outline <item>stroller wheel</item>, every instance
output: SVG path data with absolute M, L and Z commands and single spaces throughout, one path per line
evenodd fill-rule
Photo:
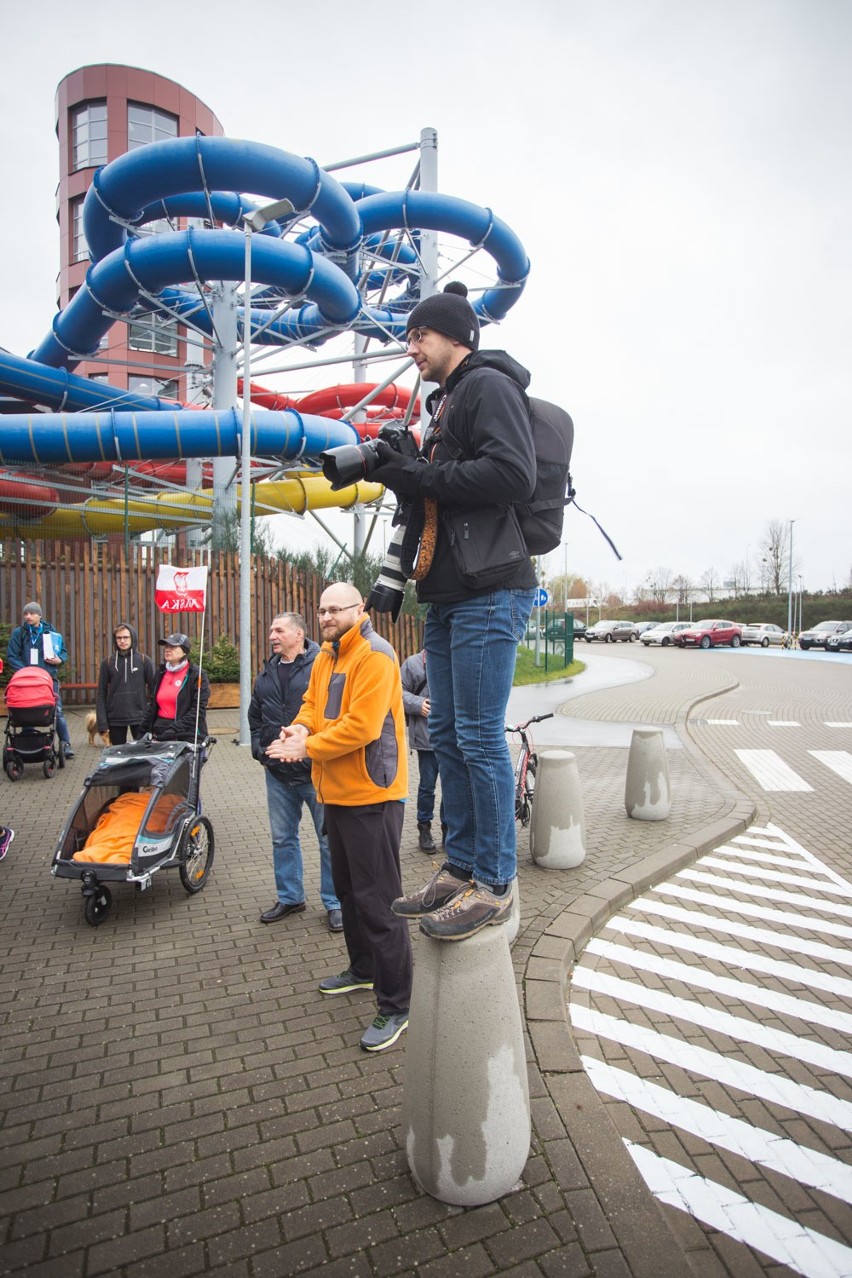
M 63 769 L 65 766 L 65 742 L 59 741 L 57 749 L 57 760 L 59 769 Z
M 11 781 L 17 781 L 23 772 L 23 764 L 20 760 L 13 756 L 8 758 L 5 763 L 5 770 L 8 777 Z
M 52 778 L 55 774 L 56 770 L 56 756 L 52 752 L 43 762 L 43 770 L 44 776 L 48 779 Z
M 183 839 L 179 870 L 181 881 L 186 891 L 191 894 L 199 893 L 204 887 L 212 869 L 214 854 L 214 836 L 211 824 L 206 817 L 198 816 L 189 824 Z
M 112 895 L 109 888 L 102 884 L 98 884 L 94 893 L 84 898 L 84 913 L 86 921 L 90 926 L 97 927 L 105 920 L 110 911 L 112 902 Z

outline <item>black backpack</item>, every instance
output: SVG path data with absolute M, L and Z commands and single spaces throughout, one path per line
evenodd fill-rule
M 573 420 L 566 411 L 553 403 L 528 396 L 529 409 L 537 471 L 535 488 L 529 502 L 516 503 L 516 513 L 530 556 L 545 554 L 555 549 L 561 542 L 565 507 L 573 503 L 579 511 L 592 519 L 618 559 L 622 558 L 611 539 L 595 518 L 577 504 L 570 472 L 570 465 L 574 436 Z
M 528 401 L 537 471 L 536 484 L 529 501 L 515 504 L 518 519 L 530 555 L 544 554 L 556 548 L 561 542 L 565 508 L 575 497 L 570 472 L 570 465 L 574 435 L 574 426 L 571 416 L 556 404 L 529 396 Z

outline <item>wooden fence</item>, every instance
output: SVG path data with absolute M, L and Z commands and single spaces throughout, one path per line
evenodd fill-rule
M 20 624 L 25 603 L 38 600 L 45 619 L 64 635 L 69 656 L 63 698 L 68 704 L 87 704 L 94 700 L 90 685 L 96 684 L 101 660 L 113 649 L 112 632 L 117 621 L 128 621 L 138 632 L 140 649 L 159 660 L 158 639 L 174 629 L 181 629 L 194 640 L 200 639 L 200 619 L 195 615 L 163 616 L 155 606 L 155 583 L 160 562 L 171 562 L 154 547 L 132 543 L 127 554 L 123 543 L 37 541 L 26 543 L 0 541 L 0 620 L 11 626 Z M 253 555 L 250 566 L 252 623 L 249 636 L 240 634 L 239 605 L 239 556 L 235 553 L 210 554 L 206 551 L 181 551 L 180 566 L 210 566 L 204 640 L 205 650 L 225 634 L 239 647 L 250 643 L 252 673 L 256 673 L 269 653 L 268 626 L 274 614 L 291 610 L 305 616 L 310 636 L 318 637 L 316 609 L 327 580 L 283 562 Z M 394 646 L 401 661 L 422 647 L 422 619 L 402 614 L 396 624 L 385 614 L 370 614 L 374 628 Z

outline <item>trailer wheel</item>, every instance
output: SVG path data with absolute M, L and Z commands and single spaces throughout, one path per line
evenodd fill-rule
M 206 817 L 198 816 L 189 824 L 182 843 L 179 871 L 182 885 L 189 894 L 196 894 L 203 889 L 211 872 L 214 858 L 214 835 L 211 823 Z
M 55 775 L 56 769 L 56 757 L 52 752 L 43 762 L 43 771 L 45 778 L 50 779 Z
M 111 909 L 112 899 L 111 891 L 106 885 L 98 884 L 94 893 L 84 898 L 84 913 L 86 921 L 90 926 L 97 927 L 105 920 Z
M 5 767 L 6 774 L 11 781 L 17 781 L 23 772 L 23 763 L 15 757 L 11 757 L 6 760 Z
M 65 765 L 65 751 L 66 747 L 64 742 L 60 741 L 57 748 L 57 758 L 59 770 L 64 769 Z

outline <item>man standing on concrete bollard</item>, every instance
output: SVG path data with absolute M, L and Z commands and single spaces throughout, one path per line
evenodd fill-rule
M 393 648 L 373 630 L 360 595 L 352 583 L 337 583 L 324 590 L 317 613 L 323 644 L 316 658 L 301 710 L 266 752 L 270 758 L 291 764 L 310 758 L 317 795 L 324 806 L 335 890 L 340 900 L 349 968 L 320 982 L 320 991 L 327 996 L 374 988 L 379 1012 L 359 1042 L 364 1051 L 381 1051 L 393 1045 L 407 1027 L 412 983 L 412 953 L 406 923 L 391 912 L 391 903 L 401 892 L 399 849 L 408 784 L 403 703 L 398 662 Z
M 422 300 L 407 319 L 407 343 L 423 380 L 439 384 L 426 403 L 432 416 L 419 458 L 403 458 L 382 440 L 375 445 L 382 463 L 370 476 L 422 511 L 423 529 L 416 572 L 418 599 L 430 605 L 424 630 L 432 690 L 429 735 L 438 760 L 447 826 L 445 863 L 423 888 L 393 902 L 395 914 L 421 920 L 421 931 L 436 939 L 462 940 L 487 925 L 509 920 L 516 867 L 513 772 L 504 726 L 517 652 L 532 608 L 536 577 L 513 507 L 532 495 L 536 477 L 536 462 L 526 394 L 530 374 L 504 351 L 479 351 L 479 322 L 462 285 L 450 285 L 446 291 Z M 435 552 L 424 575 L 421 563 L 433 543 Z
M 308 806 L 319 845 L 320 865 L 320 896 L 327 915 L 329 931 L 339 932 L 343 927 L 340 904 L 334 891 L 328 842 L 323 829 L 324 814 L 311 780 L 311 768 L 308 762 L 285 764 L 269 759 L 265 748 L 278 738 L 282 727 L 289 725 L 299 711 L 319 646 L 307 637 L 307 624 L 299 614 L 288 612 L 277 615 L 271 623 L 269 637 L 273 653 L 256 680 L 248 712 L 253 757 L 264 766 L 273 855 L 277 903 L 260 915 L 260 921 L 269 924 L 305 910 L 302 851 L 298 832 L 304 804 Z

